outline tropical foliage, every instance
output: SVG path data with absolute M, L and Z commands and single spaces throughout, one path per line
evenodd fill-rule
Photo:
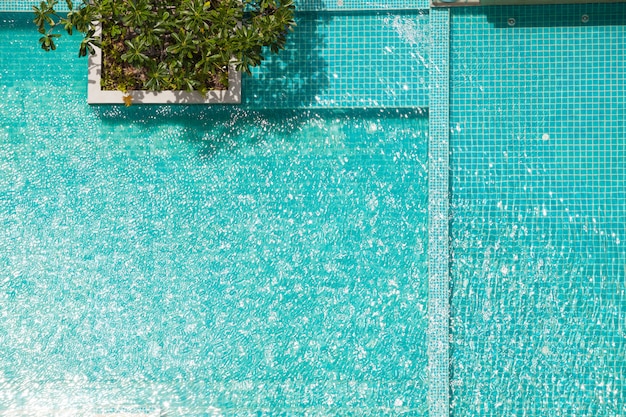
M 41 35 L 39 40 L 43 49 L 47 51 L 54 50 L 61 31 L 65 30 L 70 36 L 75 30 L 84 36 L 79 48 L 79 57 L 94 52 L 94 46 L 102 47 L 103 54 L 102 88 L 114 90 L 196 90 L 227 89 L 229 65 L 235 65 L 236 69 L 247 73 L 262 62 L 266 51 L 276 53 L 285 47 L 287 33 L 295 26 L 293 0 L 84 0 L 76 7 L 71 0 L 66 0 L 69 11 L 66 15 L 56 12 L 57 0 L 44 0 L 39 7 L 33 6 L 36 24 Z

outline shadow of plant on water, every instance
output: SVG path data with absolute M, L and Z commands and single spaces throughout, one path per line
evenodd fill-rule
M 242 74 L 242 99 L 240 107 L 253 109 L 286 108 L 308 108 L 316 105 L 316 98 L 329 88 L 328 65 L 323 56 L 326 46 L 324 28 L 332 18 L 327 12 L 298 12 L 296 16 L 297 25 L 292 33 L 288 34 L 285 49 L 276 54 L 270 53 L 269 49 L 264 50 L 265 60 L 257 67 L 252 69 L 252 75 Z M 320 10 L 325 7 L 320 0 L 305 1 L 302 7 L 306 10 Z M 133 95 L 139 97 L 146 95 L 134 90 Z M 178 104 L 186 104 L 184 100 Z M 101 112 L 105 117 L 107 112 Z
M 337 13 L 324 12 L 325 4 L 319 0 L 304 1 L 298 5 L 304 10 L 297 13 L 298 25 L 288 39 L 287 47 L 277 55 L 270 56 L 255 72 L 253 76 L 243 75 L 242 105 L 168 105 L 134 105 L 128 108 L 121 106 L 94 106 L 92 111 L 103 123 L 114 128 L 131 126 L 142 131 L 146 139 L 161 137 L 168 141 L 167 136 L 191 143 L 197 146 L 199 158 L 211 158 L 218 154 L 234 152 L 242 147 L 253 146 L 262 141 L 286 140 L 291 141 L 311 126 L 313 131 L 341 131 L 346 126 L 357 128 L 365 126 L 376 126 L 379 119 L 407 119 L 427 117 L 423 109 L 358 109 L 352 110 L 326 109 L 315 99 L 327 92 L 330 85 L 328 63 L 323 56 L 333 52 L 328 50 L 327 27 Z
M 332 19 L 328 12 L 297 12 L 296 18 L 298 26 L 288 36 L 286 48 L 277 55 L 266 52 L 266 60 L 250 75 L 242 74 L 242 105 L 133 105 L 127 108 L 122 105 L 91 106 L 91 113 L 111 128 L 132 124 L 148 133 L 163 126 L 179 126 L 184 140 L 201 144 L 200 156 L 205 158 L 243 144 L 251 144 L 263 137 L 262 130 L 285 133 L 298 129 L 302 123 L 308 123 L 307 108 L 316 107 L 316 97 L 329 88 L 328 66 L 323 56 L 326 43 L 323 27 Z M 323 10 L 325 6 L 321 0 L 306 0 L 299 5 L 305 10 Z M 282 109 L 278 113 L 270 109 Z
M 127 108 L 119 106 L 102 106 L 95 108 L 104 126 L 104 132 L 121 131 L 126 135 L 130 132 L 137 139 L 127 138 L 126 141 L 139 141 L 138 146 L 148 146 L 152 143 L 181 141 L 193 144 L 197 151 L 197 158 L 205 160 L 209 160 L 221 154 L 236 154 L 243 147 L 253 147 L 264 141 L 297 141 L 307 129 L 327 131 L 331 134 L 341 134 L 337 129 L 341 130 L 350 126 L 366 130 L 373 124 L 377 125 L 379 120 L 404 120 L 411 125 L 411 121 L 428 119 L 427 111 L 420 109 L 318 109 L 248 110 L 233 106 L 213 106 L 209 108 L 202 106 L 139 106 Z
M 326 47 L 326 41 L 323 29 L 330 21 L 332 15 L 322 12 L 302 12 L 297 15 L 297 26 L 289 38 L 285 49 L 277 55 L 268 56 L 266 61 L 255 71 L 253 76 L 243 76 L 243 103 L 249 107 L 258 108 L 304 108 L 317 106 L 317 97 L 328 89 L 330 84 L 327 69 L 328 65 L 323 56 L 323 52 Z

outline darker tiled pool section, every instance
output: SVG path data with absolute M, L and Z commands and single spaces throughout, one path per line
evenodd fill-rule
M 243 104 L 252 108 L 425 108 L 428 104 L 428 58 L 429 36 L 428 12 L 419 11 L 315 12 L 299 13 L 296 30 L 288 41 L 287 49 L 277 56 L 271 56 L 265 64 L 254 72 L 254 77 L 245 77 L 243 81 Z
M 316 5 L 307 1 L 297 5 L 297 27 L 289 37 L 286 49 L 278 55 L 267 54 L 267 59 L 262 66 L 253 71 L 254 77 L 243 76 L 242 107 L 253 109 L 336 108 L 428 108 L 429 53 L 430 39 L 428 9 L 408 9 L 402 0 L 384 5 L 376 3 L 355 2 L 351 7 L 332 7 L 323 3 Z M 0 11 L 20 11 L 25 13 L 18 19 L 32 20 L 29 1 L 0 3 Z M 69 44 L 75 41 L 64 34 L 59 42 Z M 10 14 L 5 14 L 4 19 L 10 18 Z

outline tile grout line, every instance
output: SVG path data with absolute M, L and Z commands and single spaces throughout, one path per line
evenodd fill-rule
M 428 354 L 428 377 L 429 385 L 427 397 L 430 417 L 448 417 L 450 413 L 450 388 L 449 327 L 450 307 L 449 266 L 449 189 L 449 39 L 450 21 L 449 8 L 431 8 L 430 13 L 430 62 L 429 77 L 430 81 L 429 102 L 429 198 L 428 208 L 429 216 L 429 229 L 428 266 L 429 270 L 427 350 Z

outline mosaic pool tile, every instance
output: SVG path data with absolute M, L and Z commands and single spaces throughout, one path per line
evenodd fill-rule
M 568 415 L 613 417 L 626 415 L 624 368 L 626 303 L 625 283 L 626 275 L 626 127 L 626 4 L 452 9 L 450 116 L 451 123 L 452 243 L 452 411 L 455 416 L 527 415 L 538 416 Z
M 367 12 L 356 14 L 330 13 L 301 13 L 297 28 L 288 41 L 286 49 L 277 56 L 272 56 L 250 77 L 243 77 L 243 103 L 254 108 L 343 108 L 426 107 L 428 103 L 428 14 L 417 12 Z
M 429 384 L 428 400 L 430 417 L 447 417 L 449 413 L 449 323 L 449 242 L 448 238 L 449 184 L 449 118 L 448 114 L 449 98 L 449 32 L 450 24 L 449 9 L 433 9 L 430 18 L 432 36 L 430 50 L 431 61 L 430 66 L 429 131 L 429 242 L 429 326 L 428 330 Z

